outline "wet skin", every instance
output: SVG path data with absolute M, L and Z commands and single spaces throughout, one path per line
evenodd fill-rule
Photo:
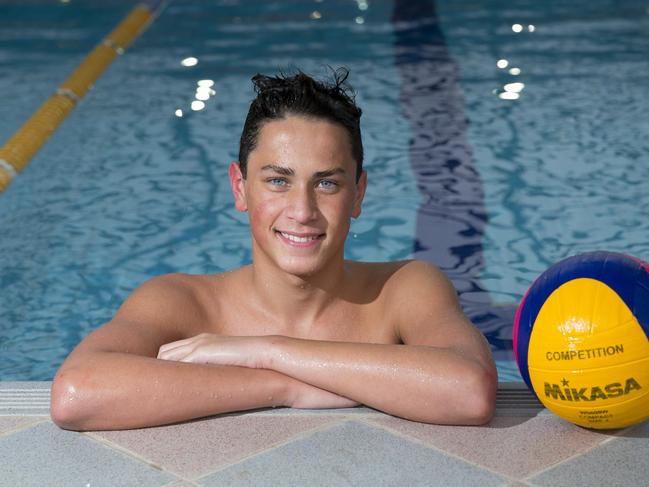
M 351 219 L 359 216 L 368 178 L 364 171 L 356 182 L 356 165 L 345 128 L 330 122 L 292 116 L 263 125 L 256 148 L 249 155 L 246 179 L 235 161 L 228 171 L 236 209 L 248 213 L 252 239 L 253 263 L 231 271 L 210 275 L 168 274 L 148 280 L 127 298 L 111 321 L 84 338 L 59 369 L 52 386 L 52 417 L 58 425 L 72 429 L 117 429 L 155 425 L 224 412 L 276 405 L 311 408 L 344 407 L 362 404 L 415 421 L 446 424 L 484 424 L 494 413 L 497 373 L 486 338 L 462 315 L 452 283 L 434 265 L 419 261 L 383 262 L 356 262 L 344 260 L 344 245 Z

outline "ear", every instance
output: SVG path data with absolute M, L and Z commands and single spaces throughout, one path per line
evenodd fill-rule
M 362 203 L 366 189 L 367 185 L 367 171 L 363 170 L 359 179 L 358 183 L 356 183 L 356 194 L 354 198 L 354 202 L 353 206 L 352 215 L 353 218 L 357 218 L 360 216 Z
M 242 175 L 238 161 L 232 161 L 229 167 L 229 176 L 231 188 L 235 202 L 235 208 L 239 211 L 243 212 L 247 211 L 247 203 L 245 189 L 245 180 Z

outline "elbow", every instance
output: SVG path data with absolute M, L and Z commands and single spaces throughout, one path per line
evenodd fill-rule
M 52 421 L 58 426 L 63 429 L 74 431 L 84 431 L 80 421 L 80 417 L 78 405 L 79 394 L 78 383 L 75 379 L 68 376 L 64 377 L 57 374 L 52 384 L 50 400 L 50 416 Z
M 494 416 L 496 408 L 496 396 L 498 383 L 497 374 L 495 367 L 490 370 L 480 366 L 475 369 L 467 383 L 469 386 L 466 392 L 465 415 L 463 424 L 476 426 L 488 424 Z

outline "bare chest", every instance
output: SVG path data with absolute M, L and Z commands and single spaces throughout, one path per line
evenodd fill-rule
M 297 322 L 289 323 L 282 322 L 262 312 L 247 307 L 245 303 L 230 303 L 230 305 L 221 305 L 218 313 L 214 313 L 209 320 L 211 332 L 232 336 L 249 336 L 280 335 L 303 339 L 368 343 L 396 344 L 401 343 L 394 330 L 393 324 L 386 320 L 380 311 L 379 306 L 370 304 L 341 306 L 328 312 L 314 323 L 301 323 Z
M 263 305 L 251 302 L 245 286 L 239 285 L 236 278 L 201 279 L 196 289 L 202 311 L 203 321 L 191 330 L 197 334 L 206 332 L 232 336 L 254 336 L 279 335 L 312 340 L 341 341 L 364 343 L 400 344 L 401 341 L 389 316 L 385 311 L 385 306 L 381 291 L 382 285 L 356 287 L 364 289 L 347 301 L 341 301 L 327 309 L 314 321 L 302 322 L 298 319 L 282 320 L 269 314 Z M 382 283 L 381 279 L 367 280 Z

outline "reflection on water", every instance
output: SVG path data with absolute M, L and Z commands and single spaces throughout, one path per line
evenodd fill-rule
M 52 139 L 0 199 L 0 226 L 3 230 L 0 253 L 0 321 L 3 351 L 2 380 L 50 380 L 66 355 L 87 334 L 112 317 L 120 303 L 138 285 L 154 275 L 171 272 L 207 273 L 224 271 L 249 262 L 251 251 L 247 216 L 234 210 L 227 175 L 228 164 L 237 157 L 239 138 L 248 106 L 254 94 L 250 78 L 259 72 L 270 73 L 296 66 L 319 77 L 329 74 L 325 66 L 347 65 L 364 114 L 362 124 L 370 182 L 362 217 L 353 222 L 346 256 L 354 259 L 379 260 L 411 258 L 415 217 L 419 199 L 407 161 L 408 127 L 398 111 L 399 79 L 393 61 L 389 2 L 365 8 L 353 2 L 321 2 L 321 19 L 313 20 L 308 2 L 252 3 L 174 1 L 126 53 L 116 61 Z M 9 12 L 12 16 L 0 29 L 0 64 L 11 77 L 0 78 L 0 89 L 14 94 L 6 106 L 9 117 L 0 119 L 0 140 L 8 137 L 127 10 L 131 4 L 71 3 L 65 6 L 48 3 L 22 10 L 18 3 Z M 355 21 L 362 10 L 363 25 Z
M 234 211 L 227 179 L 227 165 L 237 157 L 238 139 L 252 94 L 251 76 L 297 66 L 319 77 L 326 73 L 324 65 L 347 65 L 364 114 L 362 123 L 370 185 L 361 217 L 353 222 L 345 256 L 366 261 L 424 257 L 444 268 L 459 289 L 463 306 L 503 359 L 511 341 L 511 313 L 533 279 L 552 263 L 572 254 L 598 248 L 631 253 L 649 261 L 649 194 L 646 190 L 649 68 L 646 6 L 637 1 L 509 2 L 490 0 L 433 4 L 428 1 L 398 2 L 252 2 L 175 0 L 129 51 L 115 62 L 52 139 L 0 199 L 0 349 L 3 359 L 0 380 L 50 380 L 61 361 L 82 338 L 110 318 L 133 288 L 154 275 L 170 272 L 206 273 L 223 271 L 250 262 L 250 246 L 246 215 Z M 0 88 L 4 94 L 0 140 L 6 140 L 133 5 L 130 1 L 61 3 L 4 1 L 0 27 Z M 191 57 L 198 61 L 192 67 L 180 64 Z
M 477 169 L 467 137 L 468 120 L 463 98 L 459 88 L 457 64 L 450 56 L 433 1 L 427 0 L 409 1 L 395 1 L 393 17 L 395 32 L 395 60 L 402 78 L 400 100 L 403 112 L 410 123 L 411 135 L 409 156 L 418 189 L 424 198 L 418 210 L 414 247 L 414 256 L 435 263 L 450 277 L 459 293 L 464 311 L 488 338 L 497 358 L 511 358 L 511 330 L 516 306 L 494 306 L 488 292 L 478 279 L 484 268 L 483 240 L 487 218 L 485 207 L 483 183 Z M 522 83 L 512 84 L 505 88 L 509 91 L 521 91 Z M 507 66 L 504 60 L 499 65 Z
M 649 146 L 644 142 L 649 131 L 648 111 L 649 68 L 646 1 L 546 2 L 519 1 L 512 4 L 492 0 L 480 3 L 485 7 L 468 11 L 461 2 L 440 4 L 442 23 L 451 54 L 460 69 L 459 83 L 470 120 L 467 133 L 476 166 L 484 183 L 486 211 L 489 219 L 483 242 L 484 265 L 480 278 L 495 303 L 506 305 L 518 301 L 533 279 L 553 263 L 571 255 L 597 249 L 625 252 L 645 259 L 649 257 L 649 221 L 646 217 L 649 195 L 644 189 L 649 163 Z M 525 84 L 516 100 L 501 99 L 506 87 L 516 83 Z M 517 33 L 510 27 L 516 23 L 524 27 Z

